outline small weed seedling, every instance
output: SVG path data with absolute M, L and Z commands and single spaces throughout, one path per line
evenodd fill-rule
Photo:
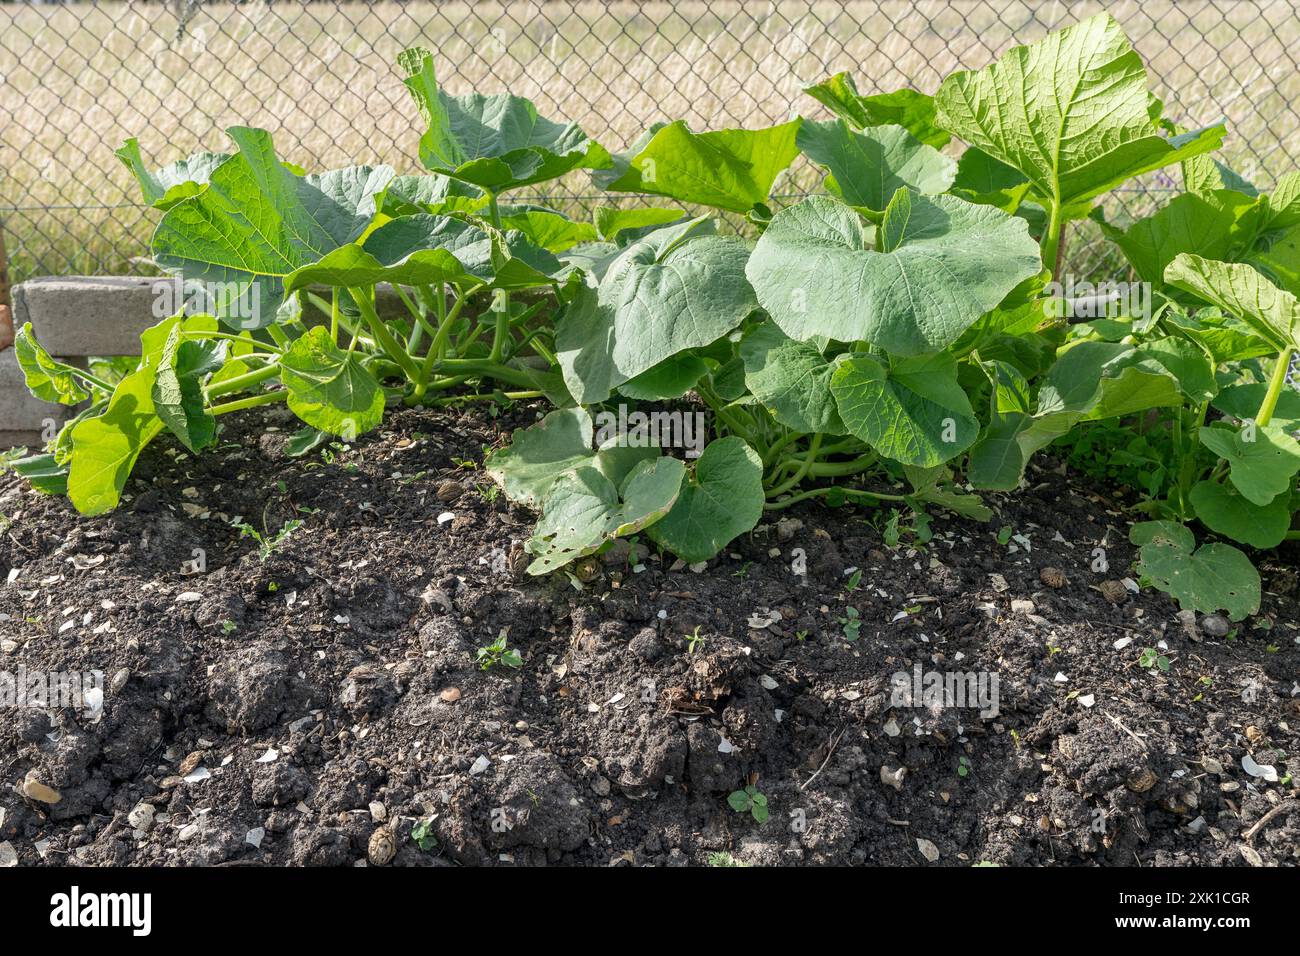
M 522 666 L 522 659 L 517 650 L 507 648 L 507 636 L 504 630 L 493 643 L 477 649 L 476 660 L 481 670 L 486 671 L 495 665 L 501 665 L 511 668 L 517 668 Z
M 732 792 L 727 799 L 729 806 L 737 813 L 749 813 L 757 823 L 762 824 L 768 820 L 769 814 L 767 797 L 758 790 L 756 786 L 751 784 L 740 790 Z
M 700 628 L 698 625 L 691 634 L 683 636 L 687 643 L 688 654 L 694 655 L 699 647 L 703 645 L 705 639 L 700 633 Z
M 1144 669 L 1158 668 L 1162 672 L 1168 672 L 1170 668 L 1170 662 L 1169 658 L 1161 654 L 1154 648 L 1147 647 L 1143 649 L 1138 662 L 1140 667 Z
M 861 622 L 860 615 L 856 607 L 850 606 L 845 609 L 845 616 L 838 619 L 838 623 L 842 626 L 842 629 L 845 639 L 851 642 L 858 640 L 860 634 Z
M 709 855 L 707 859 L 708 866 L 722 868 L 745 868 L 751 865 L 735 859 L 729 852 L 714 852 Z
M 261 562 L 267 561 L 277 548 L 286 542 L 303 523 L 301 519 L 294 519 L 285 522 L 275 534 L 269 536 L 262 533 L 246 522 L 236 522 L 233 526 L 240 531 L 240 537 L 252 537 L 258 543 L 258 551 Z
M 431 818 L 419 822 L 414 825 L 411 832 L 411 838 L 422 852 L 429 852 L 437 848 L 438 842 L 433 832 Z

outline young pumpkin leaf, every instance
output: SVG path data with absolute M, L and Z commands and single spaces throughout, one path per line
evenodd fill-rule
M 694 134 L 683 120 L 655 128 L 627 153 L 618 155 L 610 172 L 594 174 L 593 179 L 601 189 L 656 194 L 687 203 L 694 203 L 745 214 L 767 200 L 776 178 L 799 155 L 795 140 L 801 121 L 797 119 L 777 126 L 757 130 L 729 129 Z
M 665 456 L 639 462 L 626 477 L 620 488 L 594 467 L 581 466 L 560 476 L 549 488 L 543 506 L 543 512 L 528 546 L 537 557 L 528 567 L 528 573 L 536 575 L 549 573 L 573 560 L 593 552 L 618 537 L 635 534 L 663 518 L 676 502 L 685 472 L 685 465 L 678 459 Z
M 1251 265 L 1210 260 L 1184 253 L 1177 256 L 1165 270 L 1165 281 L 1193 293 L 1244 321 L 1279 352 L 1286 348 L 1300 346 L 1300 306 L 1295 295 L 1280 289 Z
M 1256 548 L 1269 549 L 1276 547 L 1284 540 L 1291 523 L 1290 492 L 1281 494 L 1262 506 L 1217 481 L 1203 480 L 1193 486 L 1189 496 L 1197 517 L 1207 528 L 1216 533 Z
M 361 363 L 359 355 L 340 350 L 323 326 L 315 326 L 294 342 L 282 356 L 280 364 L 281 380 L 288 392 L 287 405 L 304 423 L 325 432 L 351 440 L 381 423 L 386 398 L 379 383 Z
M 845 429 L 830 387 L 834 366 L 813 343 L 799 342 L 789 338 L 774 323 L 763 323 L 749 332 L 741 342 L 739 353 L 744 364 L 745 384 L 754 397 L 769 409 L 776 421 L 785 426 L 806 433 L 844 434 Z
M 23 373 L 28 390 L 36 397 L 47 402 L 55 402 L 66 405 L 74 405 L 89 398 L 90 394 L 81 384 L 73 368 L 52 358 L 36 339 L 29 321 L 16 332 L 13 345 L 16 360 Z
M 628 236 L 622 235 L 627 232 L 633 240 L 641 238 L 640 232 L 677 222 L 684 217 L 684 211 L 678 208 L 651 207 L 627 209 L 609 206 L 598 206 L 594 213 L 594 224 L 601 240 L 605 242 L 627 244 Z
M 1029 180 L 1017 170 L 975 147 L 968 147 L 959 159 L 952 190 L 954 194 L 977 204 L 990 205 L 1009 213 L 1015 213 L 1021 207 L 1031 187 Z
M 762 516 L 764 500 L 761 459 L 742 438 L 730 436 L 711 442 L 696 463 L 694 475 L 683 483 L 678 499 L 668 514 L 646 530 L 650 538 L 689 563 L 704 561 L 714 556 L 737 536 L 752 529 Z
M 1014 47 L 993 64 L 981 70 L 953 73 L 941 85 L 935 97 L 938 125 L 1026 175 L 1035 193 L 1070 215 L 1082 215 L 1091 200 L 1136 176 L 1219 148 L 1225 132 L 1222 124 L 1167 139 L 1154 120 L 1144 66 L 1116 20 L 1102 13 L 1026 46 Z
M 1276 354 L 1276 348 L 1262 337 L 1249 325 L 1217 308 L 1200 308 L 1193 317 L 1173 308 L 1165 314 L 1164 321 L 1179 330 L 1208 353 L 1215 367 L 1230 361 L 1238 361 Z
M 90 516 L 102 514 L 116 507 L 127 479 L 140 453 L 166 427 L 154 408 L 153 391 L 163 354 L 175 329 L 201 331 L 210 326 L 211 317 L 201 316 L 188 319 L 174 315 L 141 333 L 141 359 L 137 368 L 118 382 L 102 413 L 78 422 L 70 432 L 72 446 L 67 483 L 69 499 L 81 514 Z
M 552 411 L 536 425 L 515 432 L 510 446 L 490 452 L 484 461 L 484 470 L 505 492 L 509 499 L 537 509 L 542 504 L 551 486 L 561 475 L 583 466 L 590 466 L 604 474 L 615 486 L 619 485 L 639 462 L 660 455 L 659 449 L 649 445 L 629 445 L 616 434 L 606 435 L 603 427 L 600 451 L 594 450 L 596 431 L 590 412 L 580 406 Z
M 492 194 L 557 178 L 577 168 L 606 169 L 611 162 L 608 152 L 573 123 L 561 124 L 541 117 L 530 100 L 509 94 L 449 96 L 438 87 L 432 55 L 422 47 L 403 50 L 397 62 L 406 74 L 405 82 L 427 126 L 419 142 L 420 161 L 427 169 L 474 186 Z
M 226 352 L 226 343 L 215 340 L 185 340 L 184 333 L 216 332 L 218 327 L 216 319 L 210 316 L 195 316 L 170 329 L 158 359 L 157 369 L 151 392 L 155 412 L 164 425 L 193 453 L 213 443 L 216 433 L 216 419 L 206 408 L 202 380 L 223 365 Z
M 952 459 L 974 443 L 979 433 L 979 422 L 962 387 L 958 384 L 956 360 L 948 353 L 898 360 L 886 366 L 862 352 L 841 357 L 831 377 L 831 391 L 846 429 L 887 458 L 915 467 L 932 467 Z
M 1200 442 L 1229 464 L 1231 482 L 1247 500 L 1262 508 L 1291 489 L 1295 476 L 1300 470 L 1300 443 L 1275 424 L 1257 428 L 1253 423 L 1240 428 L 1217 424 L 1201 428 L 1198 433 Z
M 892 125 L 873 127 L 855 131 L 843 119 L 823 123 L 805 120 L 797 133 L 796 144 L 813 162 L 827 170 L 826 188 L 850 205 L 880 214 L 898 190 L 907 186 L 922 194 L 942 194 L 952 185 L 956 172 L 956 163 L 935 149 L 923 143 L 902 126 Z
M 517 232 L 534 246 L 552 253 L 563 252 L 581 243 L 596 241 L 599 237 L 596 227 L 589 223 L 571 220 L 564 216 L 554 212 L 530 209 L 508 213 L 502 209 L 502 229 Z
M 165 210 L 179 202 L 202 191 L 206 186 L 213 171 L 230 157 L 226 153 L 201 152 L 152 172 L 144 164 L 137 139 L 129 138 L 115 153 L 136 179 L 146 203 L 157 209 Z
M 895 125 L 905 128 L 918 140 L 936 149 L 942 149 L 951 139 L 951 134 L 935 125 L 935 102 L 930 95 L 906 88 L 887 93 L 867 95 L 860 94 L 852 77 L 846 73 L 839 73 L 818 84 L 805 88 L 804 92 L 828 107 L 831 111 L 857 129 L 876 126 Z
M 1212 402 L 1214 408 L 1242 422 L 1254 420 L 1262 404 L 1268 388 L 1268 383 L 1258 382 L 1230 386 L 1222 390 Z M 1283 388 L 1279 396 L 1270 427 L 1275 426 L 1287 432 L 1293 432 L 1300 429 L 1300 392 Z
M 694 387 L 709 371 L 709 367 L 703 359 L 693 353 L 680 353 L 663 361 L 619 386 L 617 392 L 629 398 L 646 401 L 665 401 L 681 397 Z
M 13 472 L 29 482 L 33 490 L 50 495 L 66 495 L 68 490 L 68 466 L 56 460 L 56 456 L 48 453 L 30 456 L 7 462 Z
M 476 187 L 438 174 L 415 176 L 397 176 L 389 183 L 383 198 L 383 213 L 395 217 L 422 213 L 439 216 L 456 213 L 473 215 L 481 212 L 489 203 L 488 197 Z
M 758 242 L 745 269 L 762 306 L 787 335 L 802 342 L 821 337 L 850 342 L 862 340 L 900 356 L 915 356 L 944 349 L 1021 283 L 1042 269 L 1037 245 L 1029 236 L 1025 222 L 987 206 L 978 206 L 950 196 L 926 197 L 904 188 L 895 194 L 880 226 L 881 248 L 873 250 L 858 214 L 844 204 L 827 197 L 812 197 L 777 213 Z
M 1140 548 L 1139 572 L 1176 600 L 1182 608 L 1207 613 L 1225 610 L 1234 622 L 1257 612 L 1260 604 L 1260 579 L 1258 573 L 1245 554 L 1230 545 L 1214 543 L 1195 549 L 1195 537 L 1183 526 L 1166 521 L 1136 523 L 1130 531 L 1130 540 Z
M 1106 236 L 1116 243 L 1140 278 L 1159 287 L 1164 285 L 1166 268 L 1180 253 L 1189 253 L 1213 260 L 1228 259 L 1232 250 L 1242 239 L 1241 219 L 1253 204 L 1247 197 L 1232 193 L 1239 200 L 1234 204 L 1218 198 L 1213 202 L 1192 193 L 1177 196 L 1153 215 L 1136 221 L 1123 231 L 1095 216 Z
M 360 237 L 375 217 L 378 199 L 394 175 L 391 167 L 350 167 L 316 176 L 298 177 L 279 162 L 267 131 L 234 126 L 228 132 L 241 150 L 214 170 L 207 189 L 172 206 L 162 218 L 152 240 L 154 259 L 162 268 L 181 274 L 184 278 L 217 285 L 224 293 L 213 309 L 224 322 L 246 329 L 271 325 L 285 300 L 284 277 Z
M 618 387 L 683 350 L 707 346 L 740 324 L 758 306 L 745 275 L 747 251 L 742 240 L 697 234 L 705 220 L 694 221 L 657 230 L 626 249 L 610 263 L 597 287 L 583 286 L 557 324 L 556 351 L 565 382 L 574 398 L 585 405 L 605 400 Z

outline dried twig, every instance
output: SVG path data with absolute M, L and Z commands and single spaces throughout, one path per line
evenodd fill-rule
M 799 788 L 801 792 L 805 790 L 822 771 L 826 767 L 834 753 L 842 736 L 847 728 L 847 724 L 831 737 L 828 753 L 826 758 L 814 773 Z
M 1285 800 L 1272 808 L 1243 834 L 1243 838 L 1247 841 L 1251 841 L 1257 833 L 1270 821 L 1281 813 L 1300 808 L 1300 801 L 1292 800 Z

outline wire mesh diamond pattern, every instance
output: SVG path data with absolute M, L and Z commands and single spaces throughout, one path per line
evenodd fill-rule
M 533 99 L 543 113 L 573 120 L 610 148 L 622 148 L 656 119 L 685 118 L 695 129 L 771 124 L 796 113 L 822 114 L 802 88 L 834 72 L 849 70 L 865 93 L 910 86 L 930 93 L 951 70 L 984 66 L 1014 42 L 1028 42 L 1104 7 L 1102 3 L 1029 0 L 813 0 L 638 2 L 444 2 L 343 2 L 109 2 L 19 3 L 0 1 L 0 219 L 15 281 L 40 274 L 148 272 L 146 252 L 156 213 L 141 206 L 134 186 L 112 152 L 127 136 L 138 136 L 147 159 L 160 164 L 200 149 L 224 149 L 224 128 L 241 123 L 269 128 L 284 158 L 310 169 L 378 160 L 415 172 L 416 118 L 393 62 L 400 48 L 420 44 L 433 50 L 444 85 L 452 92 L 506 89 Z M 1144 59 L 1170 119 L 1190 127 L 1228 120 L 1226 160 L 1263 188 L 1288 168 L 1300 135 L 1299 13 L 1289 0 L 1149 0 L 1103 4 L 1121 22 Z M 1154 174 L 1108 199 L 1110 214 L 1142 215 L 1178 185 L 1166 174 Z M 1085 222 L 1069 240 L 1070 267 L 1078 273 L 1113 270 Z M 591 183 L 577 173 L 544 196 L 551 204 L 578 207 L 593 200 Z M 777 189 L 788 198 L 817 186 L 807 168 L 795 165 Z

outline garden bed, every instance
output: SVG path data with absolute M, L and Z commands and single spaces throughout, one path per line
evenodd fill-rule
M 621 541 L 579 591 L 568 573 L 529 577 L 520 558 L 534 515 L 498 496 L 474 461 L 545 409 L 518 405 L 503 421 L 479 411 L 399 411 L 352 446 L 291 460 L 283 450 L 296 421 L 282 408 L 232 419 L 215 452 L 195 459 L 162 442 L 146 448 L 117 512 L 82 519 L 64 499 L 36 494 L 12 475 L 0 479 L 0 507 L 10 523 L 0 538 L 1 671 L 103 671 L 103 714 L 16 708 L 0 724 L 0 835 L 24 865 L 354 864 L 387 856 L 375 831 L 394 834 L 396 864 L 811 864 L 1294 865 L 1300 843 L 1300 809 L 1283 766 L 1300 748 L 1300 658 L 1295 543 L 1262 560 L 1262 612 L 1223 635 L 1216 619 L 1186 619 L 1164 593 L 1109 584 L 1135 577 L 1122 504 L 1084 486 L 1045 456 L 1031 464 L 1025 491 L 986 498 L 997 514 L 988 525 L 936 514 L 926 545 L 906 534 L 889 548 L 886 511 L 802 504 L 774 514 L 700 569 Z M 898 706 L 891 675 L 915 670 L 997 675 L 998 709 Z M 257 543 L 231 526 L 239 518 L 268 532 L 302 521 L 263 561 Z M 771 817 L 762 825 L 727 801 L 749 782 L 767 798 Z M 480 668 L 475 655 L 503 632 L 522 665 Z M 1281 783 L 1248 774 L 1245 758 L 1279 767 Z M 807 554 L 806 580 L 791 573 L 795 548 Z M 1091 570 L 1100 546 L 1110 569 Z

